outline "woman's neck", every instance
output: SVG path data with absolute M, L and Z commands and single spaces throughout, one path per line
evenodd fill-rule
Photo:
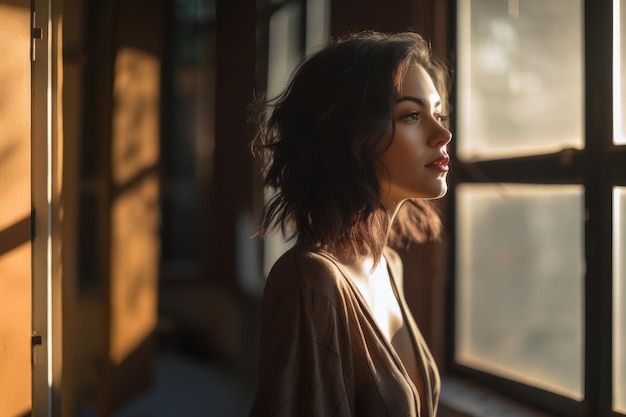
M 362 271 L 364 275 L 370 273 L 377 267 L 381 260 L 383 254 L 377 256 L 368 251 L 364 253 L 360 253 L 354 247 L 338 246 L 328 251 L 344 265 L 356 271 Z

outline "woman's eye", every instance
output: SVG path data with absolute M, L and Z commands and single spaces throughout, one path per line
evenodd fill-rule
M 438 121 L 442 123 L 447 121 L 449 120 L 449 116 L 448 115 L 444 115 L 439 114 L 437 117 Z
M 404 120 L 411 121 L 415 121 L 419 120 L 420 114 L 419 112 L 413 112 L 403 117 Z

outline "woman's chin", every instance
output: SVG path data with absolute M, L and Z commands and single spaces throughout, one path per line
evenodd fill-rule
M 447 194 L 447 187 L 444 187 L 436 193 L 431 197 L 429 199 L 433 200 L 435 199 L 439 199 L 443 197 Z

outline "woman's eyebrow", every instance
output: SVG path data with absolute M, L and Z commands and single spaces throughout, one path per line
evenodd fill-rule
M 404 96 L 399 98 L 396 102 L 396 104 L 397 104 L 403 101 L 411 101 L 419 105 L 426 107 L 426 101 L 422 98 L 411 96 Z M 441 101 L 436 101 L 438 102 L 434 103 L 434 107 L 437 108 L 441 106 Z

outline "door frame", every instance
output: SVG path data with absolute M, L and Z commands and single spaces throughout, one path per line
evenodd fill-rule
M 31 0 L 32 43 L 31 48 L 32 69 L 31 96 L 31 160 L 32 247 L 32 417 L 64 415 L 61 402 L 63 367 L 63 319 L 63 281 L 61 256 L 62 232 L 62 152 L 63 148 L 61 107 L 62 71 L 62 0 Z

